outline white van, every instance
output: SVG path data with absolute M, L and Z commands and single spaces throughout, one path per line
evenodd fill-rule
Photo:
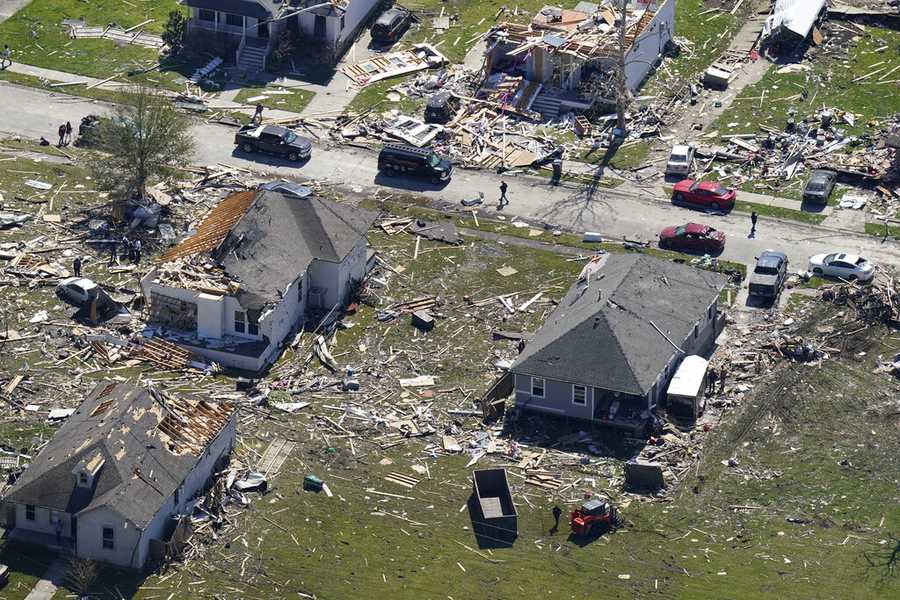
M 702 413 L 705 403 L 704 395 L 707 384 L 708 361 L 700 356 L 691 355 L 684 358 L 669 383 L 667 394 L 667 409 L 670 415 L 676 419 L 691 420 L 697 419 Z
M 695 151 L 695 147 L 688 145 L 678 145 L 673 145 L 669 160 L 666 166 L 666 175 L 689 175 L 694 157 Z

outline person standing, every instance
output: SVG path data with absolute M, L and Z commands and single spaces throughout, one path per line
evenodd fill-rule
M 555 158 L 552 163 L 552 172 L 553 172 L 551 181 L 552 185 L 559 185 L 561 180 L 562 172 L 562 160 L 559 158 Z
M 62 147 L 64 144 L 66 132 L 66 128 L 65 124 L 61 124 L 58 129 L 59 140 L 58 143 L 58 147 Z
M 8 45 L 5 44 L 2 54 L 2 58 L 0 58 L 0 69 L 6 69 L 12 65 L 11 56 L 11 50 Z
M 264 108 L 261 103 L 257 103 L 255 108 L 255 112 L 253 118 L 253 122 L 257 124 L 261 123 L 263 110 Z
M 65 141 L 66 145 L 70 144 L 71 143 L 72 133 L 72 126 L 70 121 L 67 121 L 65 125 L 66 130 L 65 137 Z
M 505 180 L 501 180 L 500 191 L 499 208 L 503 208 L 504 206 L 509 204 L 507 196 L 508 185 Z
M 118 243 L 114 240 L 110 240 L 110 252 L 109 267 L 115 266 L 118 262 L 118 256 L 117 249 Z
M 82 264 L 82 260 L 81 256 L 76 256 L 73 262 L 73 269 L 75 277 L 81 277 Z
M 757 213 L 754 210 L 751 214 L 751 229 L 749 237 L 755 237 L 758 217 Z
M 561 508 L 557 505 L 555 505 L 552 510 L 553 515 L 555 523 L 553 531 L 558 531 L 559 527 L 559 523 L 562 512 Z
M 133 242 L 133 262 L 136 266 L 140 264 L 141 256 L 141 252 L 142 246 L 141 241 L 138 239 Z

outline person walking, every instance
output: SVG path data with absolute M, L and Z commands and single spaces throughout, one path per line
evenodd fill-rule
M 261 123 L 262 118 L 262 114 L 264 109 L 263 105 L 261 103 L 257 103 L 255 108 L 255 112 L 252 121 L 257 124 Z
M 755 237 L 758 217 L 757 213 L 754 210 L 751 214 L 751 230 L 749 236 L 751 238 Z
M 58 133 L 59 137 L 58 147 L 62 147 L 64 144 L 66 132 L 66 128 L 65 124 L 61 124 L 58 129 Z
M 5 44 L 2 54 L 2 58 L 0 58 L 0 69 L 6 69 L 12 65 L 11 56 L 11 50 L 8 45 Z
M 501 180 L 500 188 L 500 192 L 499 207 L 501 209 L 506 205 L 510 204 L 509 203 L 507 196 L 508 185 L 505 180 Z
M 82 260 L 81 256 L 76 256 L 73 262 L 73 269 L 75 277 L 81 277 L 82 264 Z
M 114 239 L 110 243 L 110 251 L 109 268 L 117 264 L 118 264 L 118 254 L 117 249 L 118 243 Z
M 560 518 L 562 514 L 561 508 L 557 505 L 555 505 L 552 510 L 552 514 L 554 518 L 555 524 L 553 528 L 553 532 L 558 531 L 559 527 Z
M 66 130 L 65 137 L 65 141 L 66 145 L 70 144 L 71 143 L 72 135 L 72 126 L 70 121 L 67 121 L 65 126 Z
M 133 241 L 133 262 L 136 266 L 140 264 L 141 257 L 141 253 L 142 245 L 140 239 Z

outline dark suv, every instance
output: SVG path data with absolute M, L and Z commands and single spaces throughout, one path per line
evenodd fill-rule
M 774 299 L 778 297 L 787 277 L 788 259 L 784 252 L 772 250 L 765 250 L 760 255 L 753 271 L 749 277 L 749 296 Z
M 459 106 L 459 100 L 448 91 L 444 90 L 433 94 L 427 102 L 424 113 L 425 121 L 431 123 L 445 124 L 454 116 Z
M 452 171 L 452 164 L 448 159 L 438 155 L 429 148 L 422 148 L 401 144 L 388 143 L 383 146 L 378 158 L 378 170 L 389 175 L 407 175 L 425 178 L 429 178 L 432 182 L 437 183 L 449 181 Z
M 371 39 L 380 43 L 392 43 L 397 41 L 409 25 L 411 18 L 410 12 L 406 9 L 395 5 L 394 7 L 386 11 L 376 20 L 371 29 Z

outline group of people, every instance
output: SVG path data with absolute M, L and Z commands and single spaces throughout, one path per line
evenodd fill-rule
M 61 124 L 58 129 L 58 133 L 59 137 L 58 146 L 61 147 L 70 143 L 71 143 L 72 133 L 73 129 L 70 121 L 68 121 L 64 124 Z
M 129 240 L 127 236 L 123 236 L 120 242 L 113 241 L 110 245 L 110 259 L 109 266 L 119 263 L 120 255 L 122 258 L 127 257 L 133 264 L 138 265 L 141 259 L 142 245 L 140 240 Z M 123 250 L 122 254 L 119 253 L 119 245 L 121 244 Z

